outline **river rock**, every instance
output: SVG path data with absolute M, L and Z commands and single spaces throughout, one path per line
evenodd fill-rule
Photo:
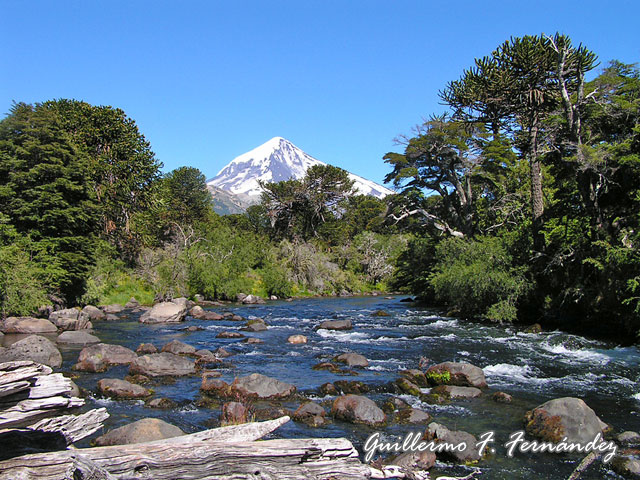
M 106 434 L 99 437 L 95 440 L 96 446 L 120 445 L 153 441 L 184 435 L 183 431 L 175 426 L 156 418 L 145 418 L 110 431 Z
M 630 479 L 640 479 L 640 460 L 637 456 L 627 455 L 617 455 L 612 459 L 611 464 L 614 471 L 621 475 L 625 478 Z
M 287 342 L 291 344 L 306 344 L 307 342 L 307 337 L 303 335 L 299 334 L 295 334 L 288 337 Z
M 222 347 L 220 347 L 214 351 L 214 355 L 218 358 L 225 358 L 234 355 Z
M 319 405 L 313 402 L 307 402 L 299 407 L 292 415 L 293 419 L 313 427 L 318 427 L 327 423 L 325 416 L 326 414 L 323 408 Z
M 2 324 L 1 330 L 5 333 L 19 333 L 23 334 L 30 333 L 34 334 L 41 333 L 53 333 L 57 332 L 57 328 L 50 320 L 30 317 L 8 317 Z
M 217 338 L 232 339 L 243 338 L 246 337 L 242 334 L 238 332 L 228 331 L 224 331 L 217 334 L 216 337 Z
M 140 316 L 139 321 L 142 323 L 175 323 L 183 321 L 187 314 L 186 299 L 183 303 L 182 299 L 176 299 L 171 302 L 162 302 L 154 305 L 152 309 L 146 312 Z
M 431 383 L 436 385 L 443 384 L 481 388 L 486 388 L 487 386 L 483 370 L 473 365 L 466 363 L 445 362 L 433 366 L 428 369 L 426 373 L 426 377 Z
M 97 307 L 91 305 L 87 305 L 82 309 L 82 313 L 88 317 L 91 321 L 98 320 L 105 320 L 106 316 L 105 312 Z
M 559 442 L 566 436 L 568 442 L 574 442 L 585 443 L 594 439 L 598 433 L 602 434 L 606 426 L 597 416 L 593 410 L 581 399 L 570 397 L 564 397 L 549 401 L 526 413 L 525 418 L 526 425 L 525 430 L 529 435 L 551 442 Z
M 352 323 L 350 319 L 345 320 L 329 320 L 321 322 L 321 324 L 316 329 L 337 330 L 350 330 L 353 328 Z
M 435 465 L 436 459 L 436 454 L 428 450 L 421 452 L 406 452 L 394 458 L 394 459 L 389 463 L 410 471 L 424 471 L 430 469 Z
M 131 363 L 129 370 L 130 374 L 141 374 L 152 377 L 165 376 L 181 376 L 195 374 L 195 362 L 184 357 L 163 351 L 163 353 L 147 354 L 137 358 Z
M 231 386 L 226 382 L 218 378 L 221 375 L 217 372 L 207 371 L 203 373 L 201 386 L 200 389 L 204 392 L 215 395 L 219 397 L 226 397 L 230 395 L 231 391 Z
M 92 325 L 87 314 L 75 308 L 70 308 L 52 312 L 48 319 L 62 330 L 76 330 L 91 329 Z
M 228 402 L 223 404 L 221 417 L 221 421 L 222 425 L 239 424 L 247 422 L 250 414 L 247 408 L 242 403 L 238 402 Z
M 492 395 L 492 400 L 497 403 L 506 403 L 504 404 L 512 403 L 513 399 L 514 398 L 510 395 L 504 392 L 497 392 Z
M 152 395 L 152 391 L 141 386 L 129 382 L 125 380 L 104 378 L 98 381 L 97 388 L 103 394 L 111 397 L 129 399 L 145 398 Z
M 119 345 L 100 343 L 85 348 L 80 352 L 78 361 L 73 368 L 80 371 L 97 372 L 105 371 L 109 366 L 116 365 L 124 365 L 129 364 L 138 358 L 132 350 Z
M 386 421 L 386 416 L 382 410 L 371 400 L 364 396 L 348 394 L 336 398 L 333 403 L 331 412 L 334 417 L 349 422 L 366 424 L 372 426 L 382 426 Z
M 253 373 L 248 376 L 237 378 L 233 382 L 232 387 L 234 391 L 245 397 L 255 397 L 259 399 L 276 399 L 288 397 L 293 394 L 296 390 L 295 386 L 281 381 L 277 379 L 256 373 Z
M 99 338 L 84 331 L 64 331 L 57 337 L 56 342 L 61 345 L 70 346 L 86 346 L 101 343 Z
M 160 397 L 162 398 L 155 398 L 150 400 L 146 402 L 146 406 L 150 408 L 161 409 L 167 409 L 174 408 L 178 405 L 174 401 L 167 398 Z
M 51 341 L 44 337 L 37 335 L 30 335 L 5 348 L 0 348 L 0 363 L 5 362 L 23 360 L 29 360 L 47 365 L 51 367 L 60 367 L 62 364 L 62 357 L 59 351 Z
M 405 370 L 401 372 L 401 376 L 402 375 L 413 383 L 421 387 L 428 387 L 428 382 L 425 375 L 421 370 L 417 369 L 408 369 L 410 370 Z
M 426 440 L 433 440 L 437 443 L 443 442 L 456 445 L 460 444 L 464 442 L 467 448 L 461 452 L 456 450 L 452 452 L 448 451 L 444 451 L 438 455 L 444 458 L 450 458 L 459 463 L 475 462 L 480 460 L 479 449 L 476 448 L 477 440 L 474 436 L 467 432 L 461 431 L 452 431 L 442 425 L 433 422 L 429 424 L 425 433 Z
M 135 297 L 131 297 L 124 307 L 127 309 L 134 309 L 140 307 L 140 304 Z
M 332 395 L 330 396 L 338 395 L 339 393 L 334 384 L 330 382 L 329 382 L 322 384 L 320 388 L 320 392 L 324 395 Z
M 483 393 L 480 389 L 473 387 L 466 387 L 447 385 L 441 385 L 432 389 L 431 393 L 436 394 L 444 395 L 450 398 L 474 398 L 478 397 Z
M 395 383 L 401 392 L 418 397 L 422 394 L 420 387 L 406 378 L 402 377 L 397 379 Z
M 640 446 L 640 434 L 636 432 L 630 431 L 625 431 L 616 436 L 616 440 L 622 445 L 628 447 L 635 447 Z
M 334 382 L 334 387 L 340 392 L 346 394 L 355 394 L 368 393 L 369 389 L 368 385 L 360 381 L 352 380 L 351 381 L 345 380 L 338 380 Z
M 178 340 L 173 340 L 162 347 L 161 351 L 171 353 L 178 355 L 193 355 L 196 351 L 195 347 L 192 346 Z
M 117 304 L 110 304 L 112 305 L 107 305 L 102 307 L 103 311 L 107 314 L 116 314 L 121 313 L 124 309 L 123 305 Z
M 248 322 L 246 326 L 241 329 L 244 331 L 255 332 L 259 332 L 267 330 L 267 326 L 265 322 L 261 319 L 255 319 L 248 321 Z
M 334 361 L 347 364 L 350 367 L 363 367 L 361 368 L 368 367 L 369 363 L 366 358 L 362 355 L 355 353 L 344 353 L 335 357 Z
M 221 320 L 225 317 L 215 312 L 205 310 L 200 306 L 196 305 L 190 310 L 189 314 L 193 317 L 197 319 L 208 320 Z
M 246 295 L 243 299 L 242 297 L 241 303 L 246 304 L 262 304 L 267 303 L 261 297 L 254 295 L 249 294 L 251 295 Z
M 158 350 L 156 346 L 150 343 L 143 343 L 138 346 L 136 350 L 137 355 L 138 354 L 143 354 L 158 353 Z
M 398 413 L 396 417 L 396 421 L 400 423 L 421 424 L 426 424 L 430 422 L 432 418 L 428 413 L 418 409 L 412 408 L 405 408 Z
M 389 313 L 383 310 L 376 310 L 372 315 L 372 316 L 377 317 L 389 317 L 390 315 Z
M 405 401 L 397 397 L 392 397 L 383 403 L 382 410 L 387 414 L 395 412 L 395 411 L 407 409 L 411 408 L 409 404 Z
M 221 363 L 221 360 L 215 356 L 215 354 L 209 350 L 204 349 L 198 350 L 193 355 L 197 358 L 196 363 L 200 364 Z

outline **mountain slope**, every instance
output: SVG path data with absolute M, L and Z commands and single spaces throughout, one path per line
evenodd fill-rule
M 312 165 L 326 165 L 326 164 L 310 156 L 287 140 L 281 137 L 275 137 L 262 145 L 244 154 L 237 157 L 226 166 L 212 179 L 208 181 L 208 185 L 239 195 L 246 196 L 257 201 L 261 192 L 258 180 L 269 182 L 277 182 L 293 178 L 301 179 Z M 360 194 L 370 195 L 381 198 L 394 192 L 389 189 L 354 174 L 349 173 L 350 178 L 355 181 L 354 186 Z

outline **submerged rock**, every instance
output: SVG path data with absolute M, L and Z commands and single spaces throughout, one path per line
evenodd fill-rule
M 146 442 L 165 439 L 185 435 L 181 429 L 162 420 L 154 418 L 145 418 L 110 431 L 106 434 L 99 437 L 95 440 L 95 444 L 99 446 L 120 445 Z
M 56 342 L 61 345 L 70 346 L 84 346 L 101 343 L 99 338 L 84 331 L 64 331 L 57 337 Z
M 232 339 L 243 338 L 246 337 L 242 334 L 238 332 L 228 331 L 224 331 L 217 334 L 216 337 L 217 338 Z
M 528 434 L 548 442 L 560 442 L 563 437 L 567 437 L 567 441 L 585 443 L 594 439 L 598 433 L 602 434 L 608 426 L 600 420 L 592 409 L 581 399 L 570 397 L 565 397 L 549 401 L 526 413 L 525 418 L 526 425 L 525 429 Z
M 152 377 L 165 376 L 181 376 L 195 374 L 195 362 L 184 357 L 163 351 L 163 353 L 147 354 L 137 358 L 132 362 L 129 370 L 130 374 L 140 374 Z
M 5 362 L 23 360 L 29 360 L 53 367 L 60 367 L 62 364 L 62 357 L 58 349 L 51 341 L 44 337 L 37 335 L 30 335 L 5 348 L 0 348 L 0 363 Z
M 386 415 L 373 401 L 366 397 L 358 395 L 349 394 L 336 398 L 333 403 L 331 412 L 334 417 L 347 422 L 356 423 L 361 423 L 373 426 L 382 426 L 386 421 Z
M 513 398 L 512 397 L 512 396 L 504 392 L 497 392 L 493 394 L 492 399 L 494 402 L 501 403 L 512 403 Z
M 5 333 L 20 333 L 22 334 L 31 333 L 35 334 L 40 333 L 57 333 L 57 328 L 51 321 L 44 319 L 29 317 L 9 317 L 0 325 L 2 326 L 1 330 Z
M 92 372 L 100 372 L 105 371 L 110 365 L 125 365 L 131 363 L 138 358 L 133 351 L 125 347 L 118 345 L 100 343 L 85 348 L 80 352 L 78 361 L 73 368 L 76 370 Z

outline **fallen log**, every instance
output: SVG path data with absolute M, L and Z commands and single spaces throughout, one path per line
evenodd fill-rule
M 120 480 L 135 479 L 173 480 L 178 478 L 235 480 L 240 479 L 282 480 L 295 479 L 324 480 L 332 477 L 346 480 L 369 478 L 371 473 L 370 467 L 361 463 L 351 442 L 344 438 L 326 439 L 303 439 L 271 440 L 256 442 L 228 443 L 209 440 L 182 444 L 183 437 L 175 437 L 172 441 L 160 444 L 154 442 L 126 445 L 70 450 L 24 456 L 0 462 L 0 480 L 21 478 L 37 480 L 58 480 L 65 477 L 78 455 L 85 457 Z

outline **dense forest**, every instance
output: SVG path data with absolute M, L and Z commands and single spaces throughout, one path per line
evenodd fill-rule
M 386 179 L 398 192 L 382 200 L 355 194 L 347 173 L 336 167 L 313 166 L 303 179 L 264 184 L 261 203 L 250 207 L 244 215 L 216 215 L 202 172 L 186 166 L 162 175 L 162 166 L 134 121 L 118 108 L 62 99 L 31 105 L 17 102 L 0 124 L 0 306 L 3 316 L 32 314 L 44 304 L 125 303 L 132 295 L 142 302 L 199 294 L 210 299 L 234 299 L 239 292 L 268 296 L 339 295 L 401 290 L 463 318 L 503 322 L 534 323 L 633 340 L 640 330 L 640 77 L 638 67 L 613 61 L 603 67 L 593 52 L 561 35 L 511 38 L 442 88 L 440 96 L 446 111 L 433 113 L 409 135 L 397 138 L 400 151 L 383 156 L 390 169 Z

